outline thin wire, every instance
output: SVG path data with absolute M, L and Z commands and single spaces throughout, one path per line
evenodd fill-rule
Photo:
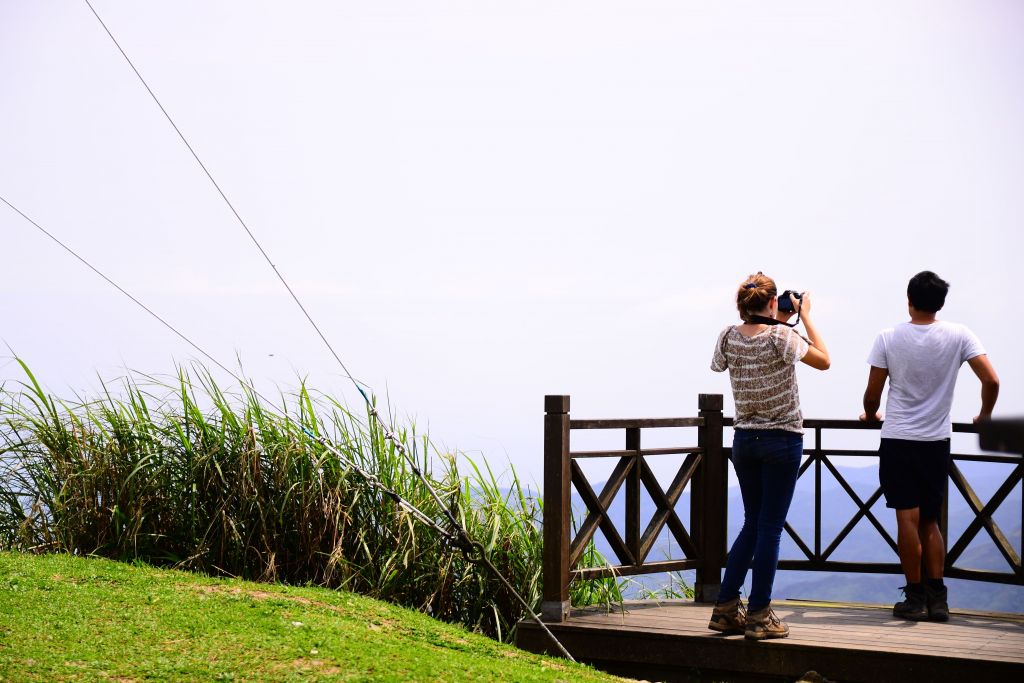
M 470 547 L 483 550 L 479 543 L 473 540 L 466 529 L 455 517 L 420 470 L 417 463 L 379 414 L 366 393 L 350 372 L 340 357 L 240 215 L 155 94 L 89 0 L 84 0 L 98 21 L 201 168 L 290 295 L 365 401 L 371 415 L 376 418 L 384 433 L 385 439 L 392 442 L 397 450 L 403 455 L 415 474 L 423 481 L 427 490 L 461 540 L 463 552 L 468 554 Z M 530 615 L 569 660 L 575 660 L 520 595 L 515 596 L 526 606 Z M 511 586 L 488 560 L 487 564 L 511 589 Z
M 89 0 L 84 1 L 161 111 L 201 168 L 264 258 L 268 263 L 311 325 L 337 361 L 347 376 L 353 383 L 365 399 L 369 400 L 359 383 L 354 378 L 340 357 L 285 279 L 241 216 L 167 111 L 105 23 L 99 15 Z
M 0 200 L 50 239 L 116 289 L 160 322 L 172 332 L 213 363 L 233 377 L 237 378 L 234 373 L 159 315 L 134 296 L 108 277 L 70 247 L 40 225 L 34 220 L 0 195 Z M 260 395 L 264 401 L 270 403 L 266 398 Z
M 417 463 L 409 455 L 401 442 L 387 425 L 380 417 L 367 394 L 356 380 L 300 300 L 214 178 L 198 155 L 110 30 L 94 8 L 89 0 L 83 0 L 87 5 L 137 77 L 213 185 L 260 253 L 273 270 L 281 282 L 341 367 L 346 375 L 362 396 L 372 416 L 376 418 L 385 432 L 385 438 L 393 443 L 409 463 L 416 475 L 422 477 Z M 428 484 L 426 488 L 454 528 L 461 527 L 434 489 Z
M 391 441 L 412 465 L 413 471 L 425 484 L 427 489 L 445 512 L 454 531 L 444 528 L 426 513 L 381 482 L 377 476 L 365 470 L 324 438 L 303 427 L 303 432 L 346 463 L 370 485 L 383 493 L 454 547 L 461 549 L 468 562 L 483 562 L 521 604 L 531 617 L 550 638 L 562 654 L 571 661 L 576 661 L 509 581 L 493 564 L 487 556 L 482 545 L 470 537 L 465 527 L 458 523 L 408 453 L 404 445 L 394 435 L 381 418 L 375 407 L 367 401 L 370 412 L 385 431 L 385 438 Z M 253 384 L 242 379 L 163 318 L 97 268 L 70 247 L 0 195 L 0 200 L 15 212 L 97 275 L 120 292 L 217 366 L 264 401 L 268 409 L 287 420 L 291 420 L 287 414 L 257 390 Z
M 269 410 L 289 421 L 292 419 L 265 396 L 251 383 L 236 374 L 184 334 L 97 268 L 82 256 L 2 196 L 1 201 L 71 255 L 137 305 L 198 352 L 261 399 Z M 340 459 L 344 461 L 358 474 L 373 487 L 381 491 L 422 522 L 451 541 L 456 538 L 424 512 L 379 481 L 379 478 L 361 467 L 324 438 L 303 427 L 303 431 Z

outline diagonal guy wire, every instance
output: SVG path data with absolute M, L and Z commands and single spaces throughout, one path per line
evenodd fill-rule
M 509 584 L 482 552 L 482 546 L 471 538 L 467 530 L 458 521 L 420 470 L 417 463 L 380 415 L 362 387 L 354 378 L 312 317 L 233 205 L 172 118 L 97 12 L 89 0 L 84 1 L 131 68 L 236 218 L 239 223 L 272 269 L 347 376 L 362 396 L 371 415 L 377 419 L 387 440 L 391 441 L 406 460 L 414 472 L 424 483 L 427 490 L 447 519 L 452 528 L 459 536 L 461 548 L 468 558 L 471 553 L 479 553 L 488 567 L 510 588 Z M 563 655 L 571 661 L 575 660 L 521 596 L 513 590 L 514 595 L 526 608 L 532 618 L 551 639 Z

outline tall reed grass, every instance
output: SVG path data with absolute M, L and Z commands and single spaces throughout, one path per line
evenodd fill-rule
M 331 398 L 313 393 L 303 384 L 272 409 L 247 385 L 229 393 L 220 388 L 209 371 L 198 365 L 179 369 L 171 382 L 133 374 L 96 399 L 58 400 L 45 391 L 22 360 L 26 380 L 14 390 L 0 387 L 0 549 L 88 554 L 260 580 L 344 588 L 414 608 L 501 640 L 508 640 L 523 610 L 497 579 L 446 546 L 442 540 L 306 433 L 325 436 L 351 461 L 437 520 L 443 513 L 371 415 L 356 415 Z M 461 474 L 455 455 L 440 453 L 410 424 L 394 430 L 420 468 L 499 569 L 531 604 L 538 605 L 541 597 L 541 503 L 511 472 L 504 484 L 484 462 Z M 621 599 L 618 582 L 607 580 L 574 584 L 573 597 L 577 605 Z M 592 546 L 587 561 L 600 563 Z

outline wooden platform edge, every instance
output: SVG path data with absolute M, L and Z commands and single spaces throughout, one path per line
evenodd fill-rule
M 1021 680 L 1024 675 L 1024 663 L 947 657 L 940 651 L 933 655 L 827 647 L 792 643 L 780 648 L 771 643 L 710 635 L 702 636 L 622 630 L 575 629 L 571 625 L 548 624 L 549 628 L 576 659 L 613 674 L 647 680 L 679 681 L 735 679 L 796 680 L 809 671 L 815 671 L 831 680 L 854 682 L 876 682 L 922 680 L 950 683 L 991 680 Z M 548 638 L 535 623 L 523 621 L 517 627 L 516 646 L 532 652 L 555 655 L 555 651 Z
M 775 600 L 772 604 L 780 609 L 788 607 L 817 607 L 824 608 L 868 610 L 890 612 L 893 606 L 875 603 L 840 601 L 800 598 L 787 598 L 783 600 Z M 646 608 L 655 607 L 669 607 L 675 605 L 698 605 L 691 599 L 673 599 L 662 600 L 628 600 L 618 603 L 612 603 L 608 606 L 598 605 L 572 608 L 574 612 L 601 611 L 616 613 L 624 609 L 628 612 L 631 606 Z M 989 611 L 960 608 L 950 608 L 951 614 L 969 617 L 978 617 L 1024 623 L 1024 614 L 1018 613 Z

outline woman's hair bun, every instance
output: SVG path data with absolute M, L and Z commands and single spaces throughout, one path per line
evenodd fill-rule
M 764 309 L 773 297 L 777 296 L 777 289 L 774 280 L 759 271 L 755 274 L 749 275 L 740 286 L 737 293 L 737 306 L 741 319 L 747 322 L 753 314 Z

